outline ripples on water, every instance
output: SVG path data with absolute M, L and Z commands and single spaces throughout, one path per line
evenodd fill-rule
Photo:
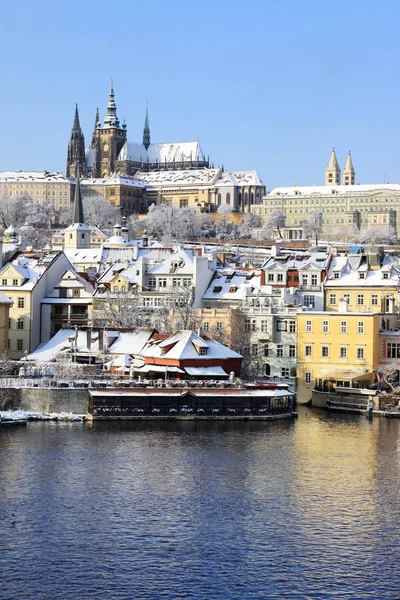
M 144 599 L 379 598 L 399 598 L 399 422 L 377 419 L 371 424 L 361 416 L 335 416 L 303 409 L 297 422 L 263 423 L 195 422 L 95 424 L 93 428 L 79 424 L 29 424 L 27 429 L 0 430 L 0 599 Z

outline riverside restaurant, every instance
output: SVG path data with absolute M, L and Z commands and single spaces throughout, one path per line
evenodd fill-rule
M 181 389 L 176 387 L 147 387 L 100 389 L 89 389 L 89 411 L 94 419 L 120 418 L 127 419 L 141 417 L 179 417 L 183 418 L 194 417 L 212 417 L 235 418 L 252 417 L 265 418 L 288 417 L 293 415 L 294 393 L 289 390 L 286 384 L 266 384 L 261 386 L 254 385 L 243 388 L 214 388 L 193 387 Z

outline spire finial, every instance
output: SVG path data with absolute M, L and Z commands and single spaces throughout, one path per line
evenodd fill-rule
M 104 127 L 115 128 L 120 129 L 120 123 L 117 116 L 117 112 L 116 105 L 114 99 L 113 79 L 111 77 L 111 86 L 109 94 L 109 99 L 107 107 L 107 114 L 104 120 Z
M 149 120 L 148 113 L 148 104 L 146 100 L 146 108 L 145 121 L 143 133 L 143 140 L 142 142 L 146 150 L 147 150 L 151 143 L 150 134 Z
M 76 130 L 80 130 L 79 114 L 78 107 L 78 103 L 76 103 L 75 111 L 74 116 L 73 129 Z

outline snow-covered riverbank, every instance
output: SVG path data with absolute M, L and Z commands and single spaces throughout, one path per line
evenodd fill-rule
M 52 421 L 75 422 L 82 422 L 87 420 L 87 415 L 78 415 L 71 413 L 64 412 L 60 413 L 51 413 L 35 412 L 31 412 L 20 410 L 16 410 L 14 411 L 0 411 L 0 418 L 7 420 L 19 420 L 26 419 L 30 421 Z

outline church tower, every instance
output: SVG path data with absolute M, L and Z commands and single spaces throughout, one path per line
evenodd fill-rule
M 344 185 L 355 185 L 355 172 L 352 160 L 350 150 L 349 152 L 346 164 L 343 173 L 343 181 Z
M 151 143 L 150 136 L 150 131 L 148 115 L 148 106 L 146 102 L 146 110 L 145 123 L 143 133 L 143 145 L 146 149 L 146 151 L 147 151 Z
M 85 173 L 86 169 L 85 152 L 85 145 L 84 136 L 80 125 L 79 118 L 78 105 L 76 104 L 74 119 L 70 140 L 68 146 L 66 173 L 68 178 L 76 178 L 76 169 L 79 165 L 80 173 Z
M 72 225 L 64 230 L 64 249 L 86 249 L 90 248 L 90 229 L 84 222 L 84 218 L 83 207 L 79 174 L 79 166 L 77 166 L 77 171 L 76 175 L 74 199 Z
M 336 157 L 335 148 L 333 148 L 329 163 L 326 169 L 325 181 L 325 185 L 329 186 L 340 185 L 340 181 L 341 171 Z
M 103 126 L 98 118 L 98 112 L 96 115 L 96 123 L 91 145 L 94 149 L 93 177 L 100 177 L 105 178 L 110 176 L 117 170 L 118 164 L 118 156 L 127 139 L 127 132 L 125 124 L 121 126 L 118 118 L 112 80 L 109 95 L 109 101 L 107 107 L 107 112 Z

